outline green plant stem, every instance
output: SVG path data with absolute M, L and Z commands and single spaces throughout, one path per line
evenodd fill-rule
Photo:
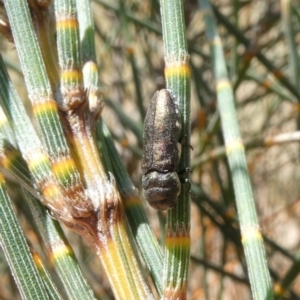
M 67 144 L 63 134 L 62 128 L 59 120 L 58 113 L 51 87 L 49 79 L 48 79 L 45 66 L 36 36 L 34 32 L 27 1 L 23 0 L 9 0 L 4 3 L 8 15 L 14 38 L 14 40 L 19 56 L 28 92 L 29 97 L 32 103 L 35 116 L 49 153 L 50 157 L 57 157 L 63 152 L 68 150 Z
M 162 283 L 163 261 L 161 250 L 148 222 L 143 206 L 135 188 L 126 170 L 123 165 L 118 153 L 116 149 L 111 136 L 107 128 L 103 122 L 98 122 L 96 127 L 98 140 L 105 143 L 108 153 L 110 153 L 110 158 L 112 171 L 115 175 L 118 188 L 121 194 L 124 203 L 126 216 L 142 256 L 147 266 L 151 276 L 159 294 L 161 295 L 162 291 Z
M 126 43 L 127 48 L 127 52 L 131 66 L 134 81 L 136 94 L 137 107 L 138 107 L 141 119 L 143 120 L 145 117 L 145 113 L 146 115 L 145 109 L 143 105 L 142 89 L 142 85 L 139 77 L 137 64 L 136 62 L 135 53 L 135 49 L 133 45 L 132 44 L 132 37 L 130 33 L 129 23 L 127 19 L 126 10 L 125 4 L 123 0 L 119 0 L 119 5 L 120 9 L 118 10 L 120 18 L 121 26 L 123 33 L 124 31 L 124 36 Z
M 242 241 L 245 253 L 247 263 L 253 298 L 256 300 L 263 299 L 273 299 L 271 283 L 268 267 L 266 263 L 266 256 L 263 243 L 263 239 L 259 227 L 253 195 L 249 176 L 247 166 L 244 147 L 241 140 L 234 103 L 234 95 L 228 78 L 221 40 L 218 35 L 215 21 L 210 3 L 206 0 L 199 0 L 198 2 L 204 14 L 204 20 L 206 27 L 206 33 L 208 41 L 210 44 L 214 74 L 216 82 L 216 91 L 225 144 L 227 156 L 231 170 L 242 236 Z
M 281 0 L 281 4 L 282 18 L 284 28 L 287 42 L 288 42 L 288 53 L 289 67 L 292 80 L 293 83 L 296 87 L 299 86 L 299 56 L 297 52 L 297 46 L 295 40 L 295 32 L 293 27 L 292 18 L 292 5 L 291 7 L 292 1 L 290 0 Z
M 269 147 L 277 145 L 286 144 L 286 143 L 299 142 L 300 140 L 300 131 L 294 131 L 296 132 L 287 133 L 283 133 L 272 137 L 260 138 L 249 141 L 244 143 L 245 149 L 246 150 L 248 150 L 260 147 Z M 222 146 L 219 147 L 211 150 L 210 150 L 199 157 L 194 159 L 192 166 L 192 169 L 201 165 L 209 161 L 219 159 L 222 157 L 226 156 L 226 147 Z
M 183 2 L 176 0 L 160 0 L 165 59 L 165 75 L 167 88 L 171 90 L 177 100 L 182 119 L 182 151 L 178 169 L 184 173 L 180 176 L 182 182 L 180 195 L 176 206 L 168 212 L 166 226 L 165 252 L 164 267 L 164 297 L 167 299 L 186 299 L 187 280 L 190 245 L 190 237 L 189 233 L 190 227 L 190 205 L 188 175 L 185 171 L 190 165 L 190 77 L 189 56 L 187 52 L 187 45 L 185 29 L 185 24 L 183 12 Z
M 49 257 L 57 272 L 63 284 L 69 298 L 70 299 L 83 299 L 90 300 L 95 299 L 93 293 L 93 292 L 87 283 L 81 271 L 73 251 L 66 238 L 58 222 L 53 219 L 42 205 L 27 192 L 24 193 L 26 201 L 35 220 L 37 227 L 39 230 Z
M 295 33 L 292 20 L 292 11 L 291 0 L 281 0 L 281 4 L 282 18 L 284 30 L 286 38 L 288 45 L 288 58 L 289 66 L 292 82 L 295 86 L 299 87 L 299 68 L 300 64 L 298 63 L 300 58 L 297 51 L 297 47 L 295 39 Z M 298 105 L 296 111 L 296 121 L 298 131 L 300 128 L 300 100 L 298 97 Z M 300 89 L 298 88 L 298 92 Z
M 3 175 L 1 173 L 0 176 L 0 243 L 15 279 L 20 292 L 23 299 L 49 299 L 43 283 L 32 257 L 26 240 L 19 224 L 8 195 L 7 193 L 6 186 Z
M 210 262 L 206 259 L 198 258 L 194 256 L 191 256 L 191 260 L 196 264 L 202 265 L 207 268 L 215 271 L 219 274 L 221 274 L 226 277 L 230 278 L 235 281 L 248 285 L 249 285 L 249 282 L 247 278 L 237 275 L 233 273 L 228 272 L 221 267 L 223 266 L 218 266 L 215 264 L 211 262 Z
M 297 99 L 300 99 L 300 93 L 296 87 L 281 73 L 281 71 L 274 66 L 260 51 L 255 52 L 255 56 L 270 72 L 274 74 L 274 75 L 282 84 L 284 86 L 293 94 L 294 94 Z M 218 9 L 217 7 L 213 6 L 212 7 L 213 11 L 216 17 L 221 24 L 225 26 L 228 31 L 229 32 L 237 38 L 237 40 L 247 47 L 251 44 L 251 43 L 240 30 L 233 25 L 231 23 Z
M 275 81 L 258 75 L 251 71 L 249 71 L 245 74 L 245 78 L 251 80 L 255 82 L 264 88 L 266 91 L 271 92 L 283 99 L 285 101 L 287 101 L 291 103 L 297 103 L 297 101 L 295 97 L 284 89 L 283 89 L 281 85 L 278 85 L 278 82 L 273 82 Z
M 139 145 L 142 145 L 143 134 L 142 133 L 142 126 L 139 124 L 138 124 L 127 115 L 126 115 L 122 109 L 119 104 L 117 104 L 113 101 L 111 99 L 105 98 L 104 100 L 105 104 L 111 108 L 116 114 L 123 125 L 131 130 L 136 137 Z
M 149 21 L 143 20 L 140 19 L 133 14 L 129 12 L 125 11 L 126 17 L 137 24 L 154 32 L 158 34 L 161 34 L 161 29 L 155 24 Z M 116 12 L 119 12 L 120 8 L 110 2 L 105 1 L 101 0 L 93 0 L 93 1 L 102 5 L 107 8 L 112 10 Z
M 101 112 L 101 104 L 98 91 L 98 81 L 95 51 L 91 51 L 89 57 L 86 56 L 85 62 L 84 83 L 86 87 L 91 87 L 88 95 L 89 107 L 89 111 L 84 108 L 83 116 L 80 111 L 72 113 L 76 116 L 82 133 L 78 134 L 77 125 L 72 131 L 74 143 L 78 153 L 86 183 L 88 192 L 93 202 L 97 219 L 95 228 L 92 230 L 96 232 L 96 238 L 92 243 L 97 254 L 101 260 L 104 269 L 109 280 L 116 299 L 154 299 L 146 283 L 135 253 L 131 238 L 127 231 L 124 207 L 112 172 L 106 172 L 111 170 L 110 158 L 105 144 L 99 146 L 97 139 L 96 124 Z M 79 18 L 86 20 L 81 24 L 80 37 L 81 49 L 85 49 L 89 47 L 95 47 L 92 41 L 94 34 L 90 11 L 84 7 L 90 5 L 84 0 L 77 0 L 77 4 L 81 11 L 78 11 Z M 85 39 L 84 33 L 88 29 L 90 33 L 90 39 Z
M 41 277 L 42 277 L 45 287 L 50 299 L 53 300 L 63 300 L 62 296 L 60 294 L 57 289 L 57 288 L 54 283 L 53 280 L 50 275 L 43 262 L 41 257 L 39 256 L 37 252 L 35 252 L 31 247 L 31 253 L 38 270 Z

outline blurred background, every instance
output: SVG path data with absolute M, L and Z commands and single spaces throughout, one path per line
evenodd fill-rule
M 235 98 L 241 134 L 247 150 L 247 158 L 261 229 L 264 236 L 268 260 L 275 288 L 277 283 L 300 257 L 300 146 L 300 87 L 299 83 L 300 7 L 298 0 L 256 0 L 250 1 L 228 0 L 213 1 L 214 11 L 232 85 L 235 91 Z M 191 114 L 192 135 L 191 140 L 191 196 L 192 204 L 191 235 L 192 241 L 189 280 L 188 299 L 237 299 L 251 299 L 243 251 L 241 247 L 235 201 L 229 168 L 225 154 L 217 107 L 209 44 L 206 39 L 202 13 L 197 1 L 185 0 L 184 4 L 188 43 L 192 73 Z M 143 199 L 141 187 L 141 166 L 143 121 L 149 102 L 155 91 L 165 87 L 164 74 L 164 57 L 158 0 L 146 0 L 110 1 L 95 0 L 91 2 L 95 21 L 97 62 L 99 67 L 100 87 L 105 105 L 102 116 L 113 136 L 124 164 Z M 108 283 L 101 273 L 101 266 L 89 248 L 80 237 L 66 230 L 68 236 L 85 275 L 97 295 L 101 295 L 103 288 L 111 296 Z M 10 74 L 22 99 L 27 104 L 27 94 L 14 45 L 1 35 L 1 50 Z M 4 256 L 0 250 L 0 299 L 19 299 L 18 293 L 8 269 Z M 39 240 L 22 204 L 14 184 L 10 183 L 16 209 L 22 225 L 31 243 L 39 250 Z M 156 213 L 145 201 L 145 209 L 158 239 L 163 238 L 165 213 Z M 300 299 L 300 278 L 295 275 L 295 280 L 283 297 L 287 299 Z M 30 105 L 26 105 L 30 114 Z

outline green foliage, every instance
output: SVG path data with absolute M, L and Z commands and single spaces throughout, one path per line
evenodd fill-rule
M 169 299 L 274 299 L 299 299 L 299 250 L 300 242 L 298 200 L 300 195 L 299 148 L 299 55 L 300 11 L 296 1 L 205 1 L 152 0 L 147 1 L 61 0 L 47 1 L 1 0 L 1 51 L 3 60 L 0 64 L 0 165 L 5 179 L 1 177 L 0 202 L 0 243 L 5 259 L 0 254 L 0 299 L 129 299 L 148 292 L 147 284 L 151 281 L 149 297 Z M 178 205 L 168 212 L 155 212 L 144 200 L 141 184 L 141 160 L 143 148 L 143 124 L 147 108 L 154 93 L 163 88 L 169 88 L 177 99 L 183 124 L 179 146 L 181 155 L 178 170 L 181 186 Z M 115 189 L 122 199 L 120 221 L 125 216 L 128 238 L 122 234 L 122 227 L 112 227 L 115 205 L 94 207 L 97 200 L 89 195 L 98 195 Z M 111 248 L 103 234 L 102 248 L 91 244 L 90 232 L 104 233 L 106 228 L 118 247 Z M 118 279 L 117 268 L 126 270 L 131 291 L 122 295 L 124 284 L 113 285 L 110 276 Z M 99 259 L 99 253 L 105 248 L 116 250 L 116 254 Z M 78 14 L 79 28 L 69 22 L 67 29 L 64 25 L 69 16 L 76 20 Z M 134 255 L 126 257 L 127 242 L 132 247 Z M 101 219 L 95 228 L 93 221 L 100 210 Z M 66 173 L 64 167 L 56 167 L 63 161 L 69 162 Z M 88 138 L 88 142 L 82 142 L 81 128 Z M 112 263 L 115 257 L 124 263 L 116 266 Z M 88 170 L 97 170 L 94 176 L 87 177 Z M 47 109 L 40 109 L 42 103 L 48 103 Z M 85 239 L 80 238 L 70 228 L 80 233 Z M 68 198 L 74 188 L 76 197 Z M 62 22 L 55 30 L 55 20 Z M 76 124 L 83 124 L 76 132 Z M 106 266 L 114 266 L 113 272 Z

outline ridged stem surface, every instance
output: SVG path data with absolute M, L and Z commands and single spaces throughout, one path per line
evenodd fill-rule
M 204 20 L 206 28 L 206 35 L 210 46 L 213 68 L 216 84 L 216 88 L 217 98 L 226 150 L 228 160 L 232 176 L 238 213 L 240 224 L 243 246 L 247 263 L 253 298 L 256 300 L 265 299 L 273 299 L 271 281 L 266 258 L 262 235 L 260 231 L 250 179 L 247 166 L 244 146 L 241 139 L 234 101 L 234 94 L 228 77 L 225 60 L 223 52 L 221 40 L 217 32 L 217 29 L 210 3 L 206 0 L 199 0 L 199 4 L 204 16 Z
M 165 59 L 165 76 L 167 89 L 170 89 L 176 98 L 178 103 L 182 121 L 181 147 L 182 149 L 178 170 L 182 184 L 181 185 L 181 192 L 178 198 L 178 203 L 172 210 L 168 211 L 166 226 L 164 269 L 164 286 L 163 295 L 164 299 L 186 299 L 188 266 L 190 246 L 190 203 L 188 175 L 188 169 L 190 165 L 190 76 L 189 57 L 187 49 L 186 33 L 183 8 L 183 1 L 173 0 L 160 0 Z
M 33 260 L 25 237 L 18 222 L 17 218 L 13 209 L 12 204 L 7 193 L 6 183 L 2 174 L 0 174 L 0 244 L 20 292 L 23 299 L 49 299 L 49 298 L 35 264 Z

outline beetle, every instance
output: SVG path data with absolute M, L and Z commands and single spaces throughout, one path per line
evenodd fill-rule
M 146 199 L 152 207 L 158 210 L 164 210 L 173 208 L 177 202 L 177 198 L 180 192 L 181 184 L 177 172 L 179 160 L 180 152 L 178 148 L 181 130 L 181 118 L 176 99 L 170 90 L 162 89 L 154 94 L 147 111 L 144 124 L 143 137 L 144 145 L 142 163 L 142 185 Z

